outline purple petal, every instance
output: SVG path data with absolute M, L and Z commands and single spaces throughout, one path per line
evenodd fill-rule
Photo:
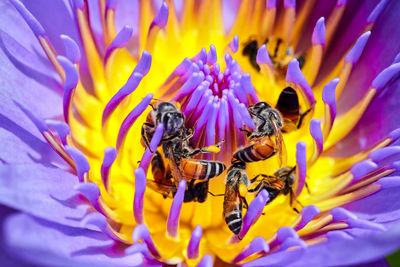
M 296 232 L 297 231 L 305 227 L 314 217 L 320 213 L 320 209 L 317 206 L 313 205 L 309 205 L 305 207 L 301 210 L 301 212 L 302 218 L 298 225 L 295 228 Z
M 16 164 L 14 165 L 4 165 L 0 166 L 0 181 L 1 185 L 0 202 L 5 205 L 25 212 L 47 220 L 67 225 L 76 226 L 80 226 L 80 220 L 85 215 L 87 206 L 77 207 L 85 202 L 75 197 L 74 187 L 78 184 L 78 179 L 73 175 L 60 169 L 47 167 L 40 164 Z
M 187 254 L 189 259 L 194 259 L 198 258 L 199 254 L 199 246 L 202 236 L 202 229 L 200 225 L 197 225 L 193 231 L 190 239 L 188 245 L 187 250 Z
M 361 178 L 370 172 L 376 170 L 378 167 L 379 166 L 375 163 L 371 161 L 367 160 L 363 161 L 362 161 L 356 164 L 351 168 L 351 172 L 353 175 L 355 180 L 357 180 Z
M 41 265 L 54 266 L 80 266 L 85 265 L 108 266 L 112 265 L 121 266 L 128 266 L 139 265 L 143 262 L 142 255 L 138 254 L 129 255 L 125 255 L 123 250 L 113 245 L 114 242 L 101 232 L 86 229 L 69 227 L 36 218 L 23 214 L 9 216 L 4 224 L 5 242 L 14 255 L 26 261 Z

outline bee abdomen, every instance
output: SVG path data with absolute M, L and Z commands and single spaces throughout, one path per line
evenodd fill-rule
M 184 172 L 185 177 L 192 179 L 208 180 L 209 179 L 219 175 L 226 169 L 226 167 L 223 163 L 215 161 L 200 160 L 190 159 L 183 159 L 182 162 L 182 168 Z
M 238 210 L 233 212 L 228 216 L 224 218 L 229 228 L 233 233 L 237 235 L 240 231 L 242 226 L 242 216 L 241 211 Z
M 233 156 L 235 158 L 242 162 L 252 162 L 259 161 L 264 159 L 263 155 L 259 153 L 255 148 L 254 150 L 254 145 L 253 145 L 246 147 L 237 151 Z

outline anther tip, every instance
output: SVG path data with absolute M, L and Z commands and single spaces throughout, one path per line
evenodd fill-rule
M 359 59 L 362 53 L 371 34 L 371 32 L 369 31 L 367 31 L 358 38 L 355 44 L 347 54 L 345 57 L 345 62 L 349 62 L 353 64 L 355 64 Z
M 312 41 L 313 45 L 320 45 L 324 46 L 325 42 L 325 30 L 326 32 L 325 23 L 325 18 L 323 17 L 321 17 L 317 22 L 314 28 L 314 30 L 312 36 Z
M 156 25 L 162 28 L 166 25 L 168 20 L 169 12 L 168 4 L 164 1 L 161 6 L 156 17 L 155 16 L 154 22 Z

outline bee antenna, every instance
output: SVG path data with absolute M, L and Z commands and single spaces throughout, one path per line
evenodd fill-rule
M 213 194 L 212 192 L 208 191 L 209 194 L 215 197 L 223 196 L 226 194 Z
M 150 103 L 149 106 L 151 106 L 154 111 L 155 107 Z

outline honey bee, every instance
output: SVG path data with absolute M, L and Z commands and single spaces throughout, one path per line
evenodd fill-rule
M 285 165 L 286 161 L 286 151 L 281 131 L 282 125 L 282 118 L 278 110 L 275 109 L 265 102 L 259 102 L 252 106 L 249 106 L 248 110 L 255 123 L 256 128 L 252 132 L 245 129 L 241 130 L 247 132 L 247 136 L 250 140 L 259 139 L 251 145 L 238 150 L 237 150 L 233 156 L 232 162 L 238 160 L 244 162 L 253 162 L 267 159 L 272 156 L 278 151 L 280 166 Z M 275 137 L 275 144 L 270 137 L 274 135 Z
M 267 204 L 274 200 L 278 195 L 282 193 L 285 195 L 290 194 L 290 205 L 293 205 L 294 196 L 293 187 L 295 180 L 295 167 L 291 168 L 292 167 L 282 167 L 274 172 L 273 176 L 266 175 L 264 174 L 260 174 L 254 177 L 251 181 L 255 187 L 248 189 L 248 192 L 255 193 L 256 195 L 264 189 L 266 189 L 269 194 L 269 197 L 266 204 Z M 297 209 L 293 209 L 298 213 Z M 261 177 L 261 179 L 258 178 Z
M 271 37 L 267 38 L 263 44 L 267 44 L 268 53 L 275 70 L 279 73 L 284 76 L 287 71 L 287 66 L 291 59 L 297 57 L 299 64 L 300 69 L 304 66 L 306 57 L 305 58 L 305 54 L 297 55 L 299 56 L 294 55 L 293 49 L 286 44 L 281 38 L 275 38 Z M 253 38 L 246 44 L 242 51 L 243 55 L 248 57 L 250 63 L 255 70 L 260 71 L 260 67 L 256 61 L 257 57 L 257 53 L 262 44 L 261 43 L 260 47 L 258 41 Z
M 248 208 L 248 205 L 245 196 L 247 193 L 247 189 L 250 185 L 250 181 L 246 172 L 246 163 L 238 161 L 231 165 L 227 172 L 225 183 L 225 190 L 223 206 L 223 214 L 226 223 L 231 231 L 236 235 L 238 235 L 241 229 L 242 225 L 242 207 Z
M 279 97 L 278 101 L 275 107 L 280 113 L 283 119 L 283 123 L 282 132 L 290 132 L 300 128 L 304 118 L 311 110 L 311 108 L 304 113 L 300 113 L 299 101 L 298 96 L 295 90 L 291 87 L 286 87 L 281 93 Z
M 171 194 L 174 195 L 178 186 L 180 181 L 184 180 L 188 181 L 188 187 L 185 196 L 186 202 L 191 201 L 205 202 L 208 190 L 208 180 L 221 174 L 227 167 L 221 162 L 206 160 L 193 159 L 194 156 L 200 153 L 214 153 L 219 151 L 219 144 L 202 148 L 191 149 L 189 145 L 189 141 L 193 134 L 192 130 L 185 127 L 184 124 L 185 118 L 183 114 L 174 104 L 167 102 L 160 102 L 147 117 L 147 121 L 142 128 L 142 139 L 144 144 L 148 147 L 149 141 L 154 133 L 155 126 L 159 123 L 163 123 L 165 131 L 160 143 L 162 147 L 165 158 L 169 161 L 166 169 L 163 159 L 158 152 L 152 157 L 152 171 L 155 179 L 152 188 L 161 193 L 166 197 Z
M 281 168 L 276 171 L 273 176 L 262 174 L 257 175 L 253 179 L 249 180 L 246 170 L 246 166 L 244 162 L 237 161 L 228 169 L 225 184 L 225 190 L 223 206 L 223 214 L 226 223 L 231 231 L 236 235 L 238 235 L 241 229 L 243 220 L 242 217 L 242 208 L 248 208 L 248 204 L 245 198 L 248 192 L 257 195 L 264 189 L 269 193 L 269 196 L 266 205 L 273 201 L 278 195 L 282 193 L 285 195 L 290 194 L 290 205 L 293 206 L 294 195 L 293 186 L 295 179 L 294 168 L 286 167 Z M 295 208 L 293 208 L 298 213 L 300 212 Z

